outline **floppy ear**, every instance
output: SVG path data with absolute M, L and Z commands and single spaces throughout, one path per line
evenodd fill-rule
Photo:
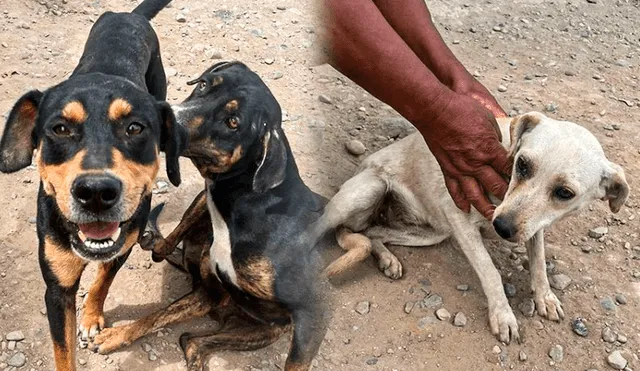
M 544 116 L 542 114 L 535 112 L 531 112 L 513 118 L 510 124 L 510 139 L 509 156 L 513 157 L 518 150 L 519 149 L 522 137 L 525 133 L 529 132 L 535 128 L 541 121 Z
M 266 132 L 262 139 L 263 151 L 260 161 L 253 180 L 253 191 L 261 193 L 276 187 L 283 182 L 286 174 L 286 169 L 287 155 L 286 146 L 284 142 L 284 134 L 280 128 L 275 128 Z
M 21 97 L 14 106 L 11 111 L 5 126 L 3 135 L 0 141 L 0 172 L 9 173 L 17 171 L 30 165 L 36 144 L 35 131 L 35 125 L 39 104 L 42 97 L 43 93 L 37 90 L 32 90 Z
M 613 213 L 617 213 L 625 203 L 629 195 L 630 189 L 625 176 L 624 171 L 619 165 L 611 163 L 612 171 L 603 177 L 601 184 L 604 187 L 605 195 L 601 200 L 609 202 L 610 209 Z
M 188 144 L 188 133 L 187 129 L 178 124 L 171 108 L 169 104 L 165 102 L 158 102 L 158 108 L 160 116 L 162 120 L 161 130 L 160 147 L 161 151 L 165 152 L 166 162 L 166 169 L 167 175 L 171 183 L 175 186 L 180 186 L 181 180 L 179 161 L 179 157 L 186 148 Z

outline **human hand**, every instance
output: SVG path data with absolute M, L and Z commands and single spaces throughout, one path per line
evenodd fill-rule
M 456 205 L 465 212 L 469 212 L 471 205 L 487 218 L 491 218 L 495 207 L 491 204 L 485 192 L 489 192 L 502 200 L 509 184 L 502 176 L 508 176 L 511 170 L 511 163 L 506 150 L 500 143 L 498 126 L 492 114 L 474 99 L 469 96 L 451 92 L 438 102 L 443 108 L 437 115 L 423 126 L 418 125 L 431 151 L 439 163 L 444 175 L 447 188 Z
M 474 99 L 492 113 L 494 117 L 507 117 L 507 115 L 491 93 L 487 90 L 485 86 L 483 85 L 464 69 L 463 71 L 456 73 L 452 80 L 449 87 L 455 92 L 469 97 Z

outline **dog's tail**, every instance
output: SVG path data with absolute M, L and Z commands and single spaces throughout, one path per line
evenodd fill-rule
M 165 7 L 172 1 L 170 0 L 145 0 L 135 8 L 132 12 L 140 15 L 144 17 L 148 20 L 152 19 Z

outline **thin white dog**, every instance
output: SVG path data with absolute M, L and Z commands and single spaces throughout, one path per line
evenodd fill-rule
M 630 194 L 623 169 L 607 159 L 597 139 L 586 129 L 574 123 L 554 120 L 540 113 L 531 112 L 512 119 L 498 119 L 504 145 L 514 160 L 513 174 L 504 200 L 496 209 L 492 224 L 474 210 L 468 214 L 458 209 L 446 189 L 442 172 L 420 133 L 415 133 L 369 156 L 362 164 L 355 176 L 345 182 L 327 206 L 319 224 L 324 231 L 335 227 L 339 244 L 346 252 L 324 270 L 328 276 L 336 275 L 372 254 L 377 258 L 381 270 L 389 277 L 397 279 L 402 276 L 402 264 L 384 245 L 417 246 L 435 245 L 450 237 L 457 241 L 479 278 L 488 301 L 489 321 L 492 333 L 504 342 L 519 339 L 518 324 L 504 292 L 501 277 L 483 243 L 483 231 L 495 239 L 497 234 L 512 242 L 525 241 L 530 264 L 532 292 L 538 314 L 556 322 L 565 316 L 561 303 L 551 289 L 546 275 L 543 230 L 559 219 L 578 210 L 594 199 L 608 200 L 612 212 L 618 212 Z

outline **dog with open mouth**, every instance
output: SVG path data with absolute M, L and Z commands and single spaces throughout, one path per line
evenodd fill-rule
M 78 65 L 67 80 L 44 91 L 34 90 L 28 92 L 19 99 L 10 112 L 0 144 L 0 172 L 11 173 L 29 166 L 36 150 L 35 162 L 41 178 L 37 201 L 37 231 L 39 242 L 39 261 L 46 288 L 45 299 L 57 371 L 75 370 L 76 328 L 76 294 L 82 273 L 89 262 L 100 262 L 98 272 L 85 300 L 79 327 L 83 342 L 93 338 L 104 326 L 103 306 L 111 283 L 144 229 L 150 208 L 152 188 L 160 166 L 160 151 L 165 152 L 168 178 L 176 187 L 180 182 L 179 157 L 188 140 L 187 132 L 176 123 L 170 106 L 166 101 L 166 79 L 161 59 L 158 39 L 149 21 L 171 0 L 146 0 L 130 13 L 105 12 L 93 25 Z

